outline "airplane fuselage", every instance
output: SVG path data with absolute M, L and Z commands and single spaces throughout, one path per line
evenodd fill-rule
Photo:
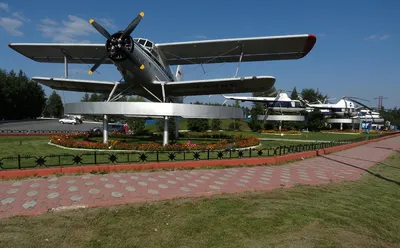
M 172 73 L 166 60 L 161 52 L 162 51 L 157 51 L 157 47 L 154 46 L 152 42 L 146 39 L 132 39 L 133 45 L 130 50 L 131 53 L 137 62 L 136 63 L 126 57 L 118 58 L 115 59 L 111 56 L 110 58 L 119 71 L 123 78 L 125 83 L 129 84 L 131 88 L 135 93 L 151 100 L 159 101 L 163 101 L 164 99 L 161 85 L 153 82 L 161 82 L 165 83 L 177 81 L 175 76 Z M 175 97 L 165 92 L 166 101 L 170 102 L 183 103 L 183 97 Z M 144 65 L 144 69 L 139 68 L 141 64 Z

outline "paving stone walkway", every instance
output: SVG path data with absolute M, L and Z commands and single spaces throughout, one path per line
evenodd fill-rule
M 208 170 L 177 171 L 163 172 L 148 172 L 116 173 L 101 175 L 88 174 L 77 176 L 51 176 L 47 178 L 6 181 L 0 181 L 0 218 L 18 215 L 33 215 L 48 212 L 49 210 L 74 206 L 86 207 L 103 206 L 147 201 L 168 199 L 180 197 L 189 197 L 257 190 L 268 190 L 280 187 L 287 187 L 297 184 L 320 184 L 335 181 L 355 180 L 369 167 L 386 159 L 395 150 L 400 151 L 400 136 L 372 143 L 331 154 L 325 155 L 280 166 L 263 166 Z

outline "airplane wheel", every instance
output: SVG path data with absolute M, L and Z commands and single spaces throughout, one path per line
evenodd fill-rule
M 60 124 L 64 124 L 65 123 L 61 121 Z

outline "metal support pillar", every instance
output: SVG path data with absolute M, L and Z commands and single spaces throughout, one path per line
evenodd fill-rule
M 108 117 L 109 116 L 105 115 L 103 117 L 103 143 L 108 144 Z
M 163 146 L 166 146 L 168 143 L 169 134 L 168 125 L 168 116 L 164 116 L 164 125 L 163 140 Z
M 282 121 L 279 121 L 279 131 L 281 131 L 282 127 Z
M 163 141 L 163 146 L 167 145 L 169 140 L 169 136 L 168 121 L 168 116 L 164 116 L 164 124 Z M 166 103 L 167 101 L 167 97 L 165 93 L 165 91 L 164 82 L 161 82 L 162 93 L 163 97 L 163 102 Z
M 68 61 L 66 56 L 64 56 L 64 70 L 65 70 L 64 74 L 64 78 L 68 78 Z
M 340 123 L 340 130 L 343 130 L 343 123 Z

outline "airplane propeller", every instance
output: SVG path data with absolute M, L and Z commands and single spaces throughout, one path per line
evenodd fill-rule
M 114 57 L 118 59 L 119 58 L 124 55 L 142 70 L 146 67 L 141 63 L 131 53 L 133 49 L 134 43 L 130 36 L 144 16 L 144 12 L 140 12 L 138 16 L 126 27 L 124 31 L 120 31 L 112 35 L 103 27 L 92 18 L 89 22 L 95 29 L 107 39 L 106 44 L 106 52 L 103 57 L 101 57 L 99 61 L 90 69 L 88 73 L 91 74 L 109 57 Z

